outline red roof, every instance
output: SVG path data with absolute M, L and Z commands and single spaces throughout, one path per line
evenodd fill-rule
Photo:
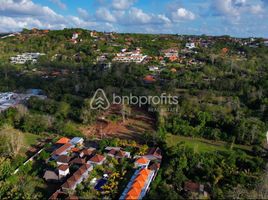
M 66 144 L 65 144 L 59 148 L 55 150 L 52 154 L 53 155 L 59 155 L 64 152 L 71 147 L 72 147 L 72 144 L 68 143 Z
M 111 149 L 108 153 L 108 154 L 113 155 L 117 154 L 116 153 L 116 150 L 115 149 Z
M 85 157 L 86 156 L 90 156 L 95 150 L 89 149 L 84 149 L 84 151 L 83 149 L 81 153 L 83 153 Z
M 56 161 L 62 163 L 69 163 L 69 162 L 71 159 L 71 157 L 67 155 L 60 155 L 57 159 Z
M 121 158 L 125 157 L 126 153 L 127 152 L 121 150 L 117 152 L 116 156 Z
M 61 186 L 64 188 L 70 188 L 74 187 L 77 183 L 77 182 L 82 176 L 90 167 L 90 164 L 86 164 L 82 165 L 68 180 Z
M 144 157 L 141 157 L 135 161 L 136 163 L 141 164 L 146 164 L 150 161 L 148 159 Z
M 70 140 L 70 139 L 66 137 L 63 137 L 59 139 L 56 143 L 57 144 L 65 144 L 69 142 Z
M 74 152 L 79 152 L 81 150 L 78 148 L 72 148 L 71 151 Z
M 65 170 L 69 169 L 69 166 L 67 165 L 61 165 L 57 168 L 62 171 L 67 171 Z
M 91 158 L 90 161 L 93 162 L 98 163 L 102 162 L 105 158 L 104 156 L 97 154 Z
M 85 164 L 86 162 L 86 160 L 78 157 L 79 158 L 75 158 L 75 159 L 71 161 L 71 164 Z
M 194 192 L 198 192 L 200 187 L 200 185 L 201 184 L 190 181 L 188 181 L 184 183 L 184 190 Z
M 155 82 L 156 81 L 154 77 L 155 76 L 150 75 L 146 75 L 148 76 L 145 76 L 143 80 L 147 82 Z

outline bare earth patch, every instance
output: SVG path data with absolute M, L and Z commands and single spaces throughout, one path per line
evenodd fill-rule
M 126 117 L 125 122 L 121 117 L 121 108 L 117 105 L 112 105 L 110 109 L 101 116 L 99 118 L 95 124 L 81 128 L 81 130 L 85 135 L 89 137 L 102 138 L 110 138 L 114 137 L 122 139 L 129 139 L 139 141 L 144 141 L 143 135 L 146 133 L 153 134 L 155 131 L 155 120 L 153 116 L 146 110 L 139 108 L 132 108 L 130 116 Z M 113 121 L 109 120 L 109 115 L 116 115 L 120 117 L 118 121 Z

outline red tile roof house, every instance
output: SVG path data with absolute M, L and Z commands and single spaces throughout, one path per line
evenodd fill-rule
M 73 159 L 70 163 L 71 165 L 76 164 L 77 165 L 81 165 L 86 164 L 86 159 L 80 158 L 81 157 L 77 157 Z
M 94 154 L 96 150 L 95 148 L 89 148 L 87 149 L 83 149 L 80 153 L 79 155 L 81 158 L 89 156 L 93 156 L 91 155 Z
M 63 137 L 59 139 L 56 143 L 57 144 L 62 144 L 63 145 L 70 142 L 70 139 L 65 137 Z
M 67 155 L 62 155 L 58 156 L 58 158 L 56 160 L 58 166 L 63 165 L 68 165 L 69 161 L 70 163 L 71 157 Z
M 129 158 L 130 158 L 130 152 L 128 152 L 120 150 L 120 151 L 117 152 L 115 156 L 116 159 Z
M 91 158 L 88 162 L 89 163 L 93 165 L 102 165 L 106 159 L 106 157 L 98 154 L 97 154 Z
M 137 168 L 142 167 L 143 168 L 147 168 L 150 162 L 150 160 L 143 156 L 143 157 L 138 158 L 134 163 L 134 167 Z
M 59 176 L 60 180 L 62 177 L 65 177 L 70 173 L 69 168 L 69 166 L 67 165 L 60 165 L 58 168 Z
M 111 149 L 107 154 L 107 156 L 114 157 L 115 157 L 115 156 L 117 152 L 115 149 Z
M 93 170 L 93 166 L 89 164 L 84 164 L 69 178 L 67 180 L 61 187 L 63 191 L 75 190 L 78 184 L 79 184 L 84 180 L 88 178 L 88 176 L 89 172 Z
M 52 152 L 52 158 L 56 160 L 60 155 L 67 155 L 68 153 L 68 151 L 72 150 L 70 149 L 74 147 L 75 146 L 70 143 L 67 143 L 65 144 L 59 148 Z

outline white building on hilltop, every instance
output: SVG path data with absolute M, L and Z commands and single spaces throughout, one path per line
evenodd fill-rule
M 118 53 L 114 59 L 113 60 L 113 61 L 118 62 L 131 63 L 129 62 L 142 63 L 147 56 L 148 55 L 145 55 L 141 54 L 141 51 L 138 47 L 135 51 L 127 52 L 126 49 L 123 49 L 121 53 Z
M 185 47 L 189 49 L 193 49 L 196 48 L 195 43 L 191 42 L 190 43 L 186 43 L 186 46 Z

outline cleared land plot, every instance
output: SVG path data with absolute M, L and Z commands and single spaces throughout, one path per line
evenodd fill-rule
M 116 137 L 122 139 L 126 139 L 135 140 L 140 142 L 144 142 L 144 133 L 155 133 L 155 121 L 153 117 L 147 111 L 137 108 L 132 108 L 131 115 L 132 116 L 128 116 L 124 122 L 118 113 L 119 111 L 115 114 L 115 112 L 111 113 L 108 111 L 106 115 L 102 116 L 103 120 L 99 120 L 94 124 L 92 126 L 84 127 L 81 129 L 84 135 L 91 137 L 102 138 L 107 138 Z M 119 119 L 118 121 L 112 121 L 108 119 L 111 115 L 117 115 Z

